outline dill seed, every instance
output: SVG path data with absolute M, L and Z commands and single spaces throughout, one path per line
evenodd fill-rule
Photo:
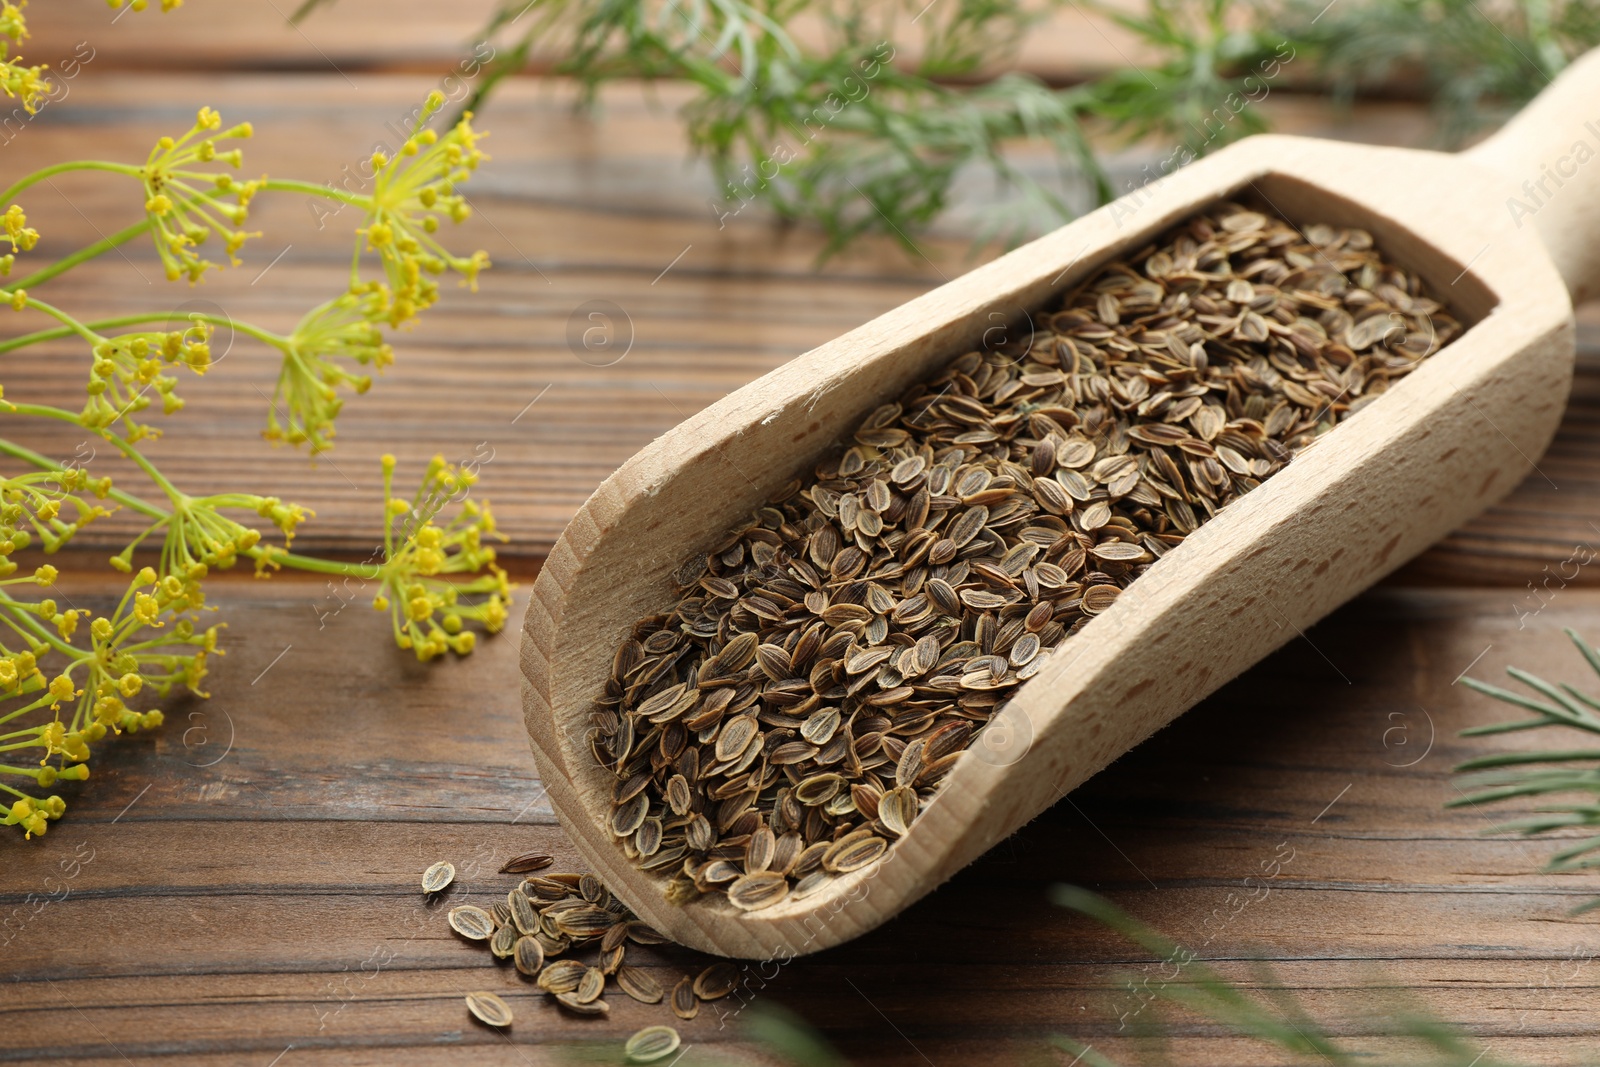
M 666 898 L 680 904 L 714 892 L 751 912 L 815 890 L 829 878 L 870 867 L 908 833 L 964 750 L 1015 689 L 1041 669 L 1049 653 L 1115 604 L 1122 590 L 1228 503 L 1254 488 L 1462 331 L 1415 275 L 1383 259 L 1364 230 L 1316 224 L 1301 230 L 1265 213 L 1223 202 L 1098 272 L 1033 316 L 1034 336 L 997 351 L 968 353 L 867 416 L 842 446 L 675 574 L 680 592 L 665 613 L 641 619 L 613 657 L 611 677 L 597 700 L 589 746 L 613 780 L 612 831 L 627 858 L 660 876 Z
M 511 1025 L 514 1017 L 510 1008 L 498 995 L 487 992 L 469 993 L 465 998 L 466 1005 L 470 1013 L 481 1022 L 493 1027 L 506 1027 Z
M 462 905 L 450 910 L 448 917 L 449 924 L 457 933 L 471 940 L 485 941 L 491 938 L 497 926 L 489 913 L 480 908 L 470 905 Z
M 500 873 L 526 873 L 545 868 L 553 864 L 553 857 L 545 854 L 530 852 L 518 856 L 506 862 L 500 869 Z
M 670 1027 L 657 1025 L 645 1028 L 632 1035 L 625 1044 L 624 1051 L 626 1058 L 632 1063 L 650 1063 L 666 1058 L 680 1047 L 681 1040 L 677 1031 Z
M 688 1021 L 696 1017 L 699 1010 L 699 1003 L 695 995 L 690 978 L 684 977 L 672 990 L 670 996 L 670 1008 L 681 1019 Z
M 516 970 L 531 977 L 539 976 L 544 966 L 545 952 L 537 937 L 525 935 L 515 939 L 512 957 Z
M 430 894 L 439 892 L 449 886 L 454 879 L 456 871 L 453 865 L 446 861 L 440 861 L 430 866 L 423 874 L 421 880 L 421 886 L 424 893 Z

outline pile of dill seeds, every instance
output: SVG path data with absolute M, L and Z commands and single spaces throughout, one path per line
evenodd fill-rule
M 667 612 L 640 620 L 619 650 L 594 717 L 593 756 L 615 779 L 610 830 L 636 865 L 662 874 L 667 899 L 682 903 L 716 892 L 742 910 L 762 909 L 878 860 L 934 797 L 942 779 L 1011 691 L 1038 672 L 1048 651 L 1114 604 L 1120 591 L 1221 508 L 1259 483 L 1462 331 L 1417 276 L 1383 259 L 1367 232 L 1319 224 L 1298 229 L 1283 220 L 1227 202 L 1199 215 L 1128 258 L 1108 265 L 1033 320 L 1034 332 L 1003 351 L 970 352 L 866 418 L 848 442 L 677 574 L 681 597 Z

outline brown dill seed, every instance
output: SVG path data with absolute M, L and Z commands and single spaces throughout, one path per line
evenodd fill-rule
M 470 905 L 464 905 L 452 908 L 448 914 L 448 923 L 457 933 L 471 940 L 484 941 L 491 938 L 496 928 L 495 921 L 489 913 L 480 908 Z
M 624 964 L 616 973 L 617 986 L 627 995 L 638 1002 L 652 1004 L 659 1003 L 665 995 L 658 982 L 644 970 Z
M 726 996 L 734 990 L 738 983 L 738 969 L 733 963 L 721 962 L 707 967 L 694 980 L 692 987 L 694 994 L 701 1000 L 710 1001 Z
M 521 934 L 530 935 L 538 932 L 541 928 L 540 917 L 532 902 L 520 888 L 515 888 L 508 893 L 506 902 L 510 920 Z
M 527 873 L 545 868 L 553 864 L 553 857 L 540 853 L 531 852 L 520 855 L 509 860 L 500 869 L 500 873 Z
M 829 879 L 871 867 L 912 827 L 962 753 L 1015 689 L 1042 670 L 1050 652 L 1116 603 L 1121 591 L 1227 504 L 1250 491 L 1462 331 L 1416 275 L 1384 259 L 1364 230 L 1319 224 L 1302 228 L 1235 203 L 1220 203 L 1097 272 L 1032 316 L 1033 335 L 993 351 L 969 352 L 866 416 L 846 441 L 674 575 L 680 591 L 663 613 L 640 620 L 613 657 L 611 676 L 597 702 L 590 748 L 613 778 L 610 828 L 627 858 L 662 877 L 663 893 L 679 905 L 713 892 L 750 911 L 814 891 Z
M 598 968 L 588 967 L 574 994 L 578 1000 L 586 1003 L 597 999 L 604 991 L 607 976 Z
M 692 979 L 685 977 L 672 989 L 670 996 L 670 1006 L 675 1015 L 686 1021 L 694 1019 L 699 1012 L 699 1002 L 694 993 Z
M 525 935 L 515 939 L 512 956 L 516 970 L 525 975 L 536 977 L 543 971 L 545 955 L 543 947 L 536 937 Z
M 606 1001 L 599 999 L 583 1000 L 576 992 L 558 993 L 555 998 L 560 1005 L 578 1014 L 593 1015 L 609 1015 L 609 1006 Z
M 514 1017 L 510 1008 L 498 995 L 487 992 L 476 992 L 466 995 L 465 1002 L 470 1013 L 481 1022 L 492 1027 L 506 1027 L 511 1025 Z
M 670 1027 L 657 1025 L 645 1028 L 632 1035 L 624 1045 L 624 1052 L 627 1059 L 634 1063 L 650 1063 L 666 1058 L 680 1047 L 681 1039 L 677 1031 Z
M 558 960 L 551 963 L 540 972 L 537 978 L 537 983 L 542 990 L 554 994 L 576 991 L 589 968 L 577 960 Z
M 515 926 L 509 923 L 498 926 L 490 940 L 491 953 L 498 959 L 505 959 L 513 956 L 518 938 L 518 932 Z
M 440 861 L 428 867 L 423 874 L 421 880 L 421 886 L 424 893 L 437 893 L 449 886 L 453 880 L 456 872 L 454 866 L 446 861 Z

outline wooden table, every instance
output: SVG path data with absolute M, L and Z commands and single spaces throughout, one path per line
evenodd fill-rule
M 1541 611 L 1531 593 L 1575 548 L 1600 542 L 1600 338 L 1589 316 L 1570 414 L 1541 469 L 1508 500 L 1223 690 L 879 932 L 783 968 L 753 998 L 800 1013 L 859 1064 L 1069 1063 L 1045 1045 L 1058 1032 L 1132 1059 L 1119 1016 L 1139 1003 L 1129 987 L 1157 974 L 1144 955 L 1047 899 L 1055 883 L 1088 885 L 1236 975 L 1257 955 L 1343 1034 L 1371 1034 L 1375 983 L 1401 987 L 1505 1060 L 1572 1064 L 1594 1056 L 1595 916 L 1567 916 L 1600 880 L 1535 873 L 1549 846 L 1481 835 L 1492 814 L 1441 806 L 1454 795 L 1449 767 L 1489 747 L 1455 733 L 1504 713 L 1455 682 L 1464 669 L 1487 679 L 1510 663 L 1581 684 L 1585 668 L 1559 635 L 1569 625 L 1600 639 L 1600 596 L 1592 567 L 1562 585 Z M 26 921 L 1 953 L 0 1062 L 276 1065 L 569 1063 L 576 1042 L 616 1041 L 669 1015 L 615 995 L 609 1021 L 569 1018 L 452 934 L 415 887 L 424 866 L 447 857 L 463 871 L 450 902 L 487 899 L 514 881 L 494 872 L 507 856 L 537 848 L 576 862 L 539 789 L 520 721 L 514 632 L 484 642 L 470 659 L 424 668 L 391 646 L 384 619 L 357 600 L 342 611 L 322 580 L 288 574 L 263 582 L 219 576 L 209 594 L 230 627 L 205 700 L 173 703 L 165 729 L 105 746 L 69 814 L 40 842 L 0 841 L 0 915 L 20 907 Z M 924 240 L 920 259 L 875 242 L 814 271 L 818 237 L 744 216 L 718 230 L 702 169 L 684 159 L 671 90 L 610 92 L 600 121 L 574 117 L 561 81 L 512 83 L 482 116 L 494 160 L 466 189 L 478 212 L 454 241 L 487 248 L 496 262 L 477 296 L 453 291 L 398 345 L 399 364 L 342 415 L 338 449 L 315 462 L 258 440 L 277 363 L 241 338 L 211 375 L 183 385 L 189 404 L 149 452 L 186 491 L 253 488 L 316 508 L 297 545 L 364 557 L 378 527 L 378 454 L 397 452 L 404 477 L 432 455 L 488 457 L 481 485 L 513 539 L 507 562 L 524 583 L 574 507 L 606 473 L 656 433 L 768 369 L 964 269 L 962 240 Z M 202 103 L 257 125 L 245 172 L 333 181 L 428 89 L 487 6 L 345 0 L 298 34 L 269 9 L 194 0 L 179 14 L 113 16 L 96 0 L 35 6 L 32 56 L 54 62 L 85 39 L 97 50 L 70 93 L 0 149 L 8 174 L 76 156 L 139 159 L 159 134 L 182 131 Z M 263 197 L 247 265 L 192 290 L 162 285 L 148 245 L 91 263 L 52 288 L 56 302 L 100 315 L 147 307 L 209 307 L 280 330 L 340 286 L 351 235 L 342 218 L 319 230 L 302 201 Z M 100 176 L 37 188 L 25 203 L 46 254 L 76 247 L 136 216 L 134 190 Z M 1407 141 L 1423 121 L 1404 105 L 1363 109 L 1346 122 L 1301 99 L 1272 97 L 1281 127 Z M 580 362 L 565 342 L 568 317 L 588 300 L 612 300 L 631 324 L 632 349 L 611 368 Z M 84 355 L 68 344 L 7 367 L 6 397 L 79 403 Z M 101 563 L 132 527 L 119 516 L 85 530 L 61 588 L 75 603 L 104 605 L 121 584 Z M 707 1009 L 683 1031 L 687 1065 L 765 1060 L 728 1014 Z M 1277 1062 L 1211 1027 L 1186 1025 L 1178 1062 Z M 480 987 L 505 993 L 520 1017 L 505 1037 L 471 1023 L 460 996 Z M 30 426 L 24 440 L 49 456 L 73 457 L 83 435 Z M 685 951 L 636 951 L 664 981 L 705 963 Z M 1246 880 L 1292 848 L 1293 859 L 1243 906 Z M 90 465 L 136 485 L 135 474 L 97 453 Z

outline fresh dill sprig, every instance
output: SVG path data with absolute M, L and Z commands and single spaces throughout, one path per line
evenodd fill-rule
M 1505 753 L 1475 758 L 1460 765 L 1456 770 L 1471 773 L 1460 783 L 1469 792 L 1449 802 L 1449 807 L 1494 803 L 1523 798 L 1537 798 L 1547 802 L 1533 815 L 1492 827 L 1484 833 L 1515 833 L 1530 837 L 1562 829 L 1600 829 L 1600 749 L 1571 748 Z M 1533 712 L 1535 717 L 1464 729 L 1462 736 L 1481 736 L 1548 727 L 1559 727 L 1600 735 L 1600 701 L 1567 683 L 1556 685 L 1513 666 L 1506 673 L 1533 693 L 1529 696 L 1466 677 L 1461 680 L 1472 689 L 1507 704 Z M 1544 869 L 1550 872 L 1570 872 L 1600 867 L 1600 833 L 1580 838 L 1555 852 Z M 1600 653 L 1570 628 L 1564 631 L 1591 668 L 1600 674 Z M 1600 906 L 1599 896 L 1574 909 L 1574 915 Z
M 719 226 L 757 201 L 781 218 L 819 224 L 828 239 L 825 257 L 865 234 L 889 235 L 908 246 L 954 205 L 960 180 L 984 175 L 1006 193 L 983 220 L 977 239 L 1014 243 L 1054 227 L 1084 208 L 1119 196 L 1095 150 L 1091 133 L 1123 142 L 1151 136 L 1163 138 L 1185 162 L 1264 127 L 1249 105 L 1263 94 L 1260 63 L 1293 48 L 1263 20 L 1258 28 L 1231 26 L 1228 0 L 1151 0 L 1139 15 L 1107 6 L 1103 13 L 1133 32 L 1160 58 L 1146 69 L 1119 71 L 1083 85 L 1055 87 L 1006 68 L 1053 5 L 1014 0 L 897 0 L 875 5 L 839 0 L 503 0 L 478 35 L 496 47 L 464 107 L 478 109 L 504 80 L 536 59 L 553 58 L 553 72 L 576 80 L 584 102 L 592 104 L 603 85 L 620 80 L 673 81 L 692 87 L 693 96 L 681 110 L 690 146 L 709 162 L 717 181 L 707 209 Z M 1055 172 L 1036 175 L 1012 150 L 1023 142 L 1049 147 Z M 295 15 L 301 18 L 328 0 L 306 0 Z
M 1570 61 L 1600 43 L 1600 10 L 1589 0 L 1518 0 L 1487 6 L 1472 0 L 1350 0 L 1330 6 L 1323 0 L 1292 0 L 1277 14 L 1286 34 L 1299 41 L 1321 79 L 1344 100 L 1400 79 L 1412 79 L 1431 101 L 1439 124 L 1438 141 L 1452 148 L 1482 129 L 1503 122 L 1544 89 Z

